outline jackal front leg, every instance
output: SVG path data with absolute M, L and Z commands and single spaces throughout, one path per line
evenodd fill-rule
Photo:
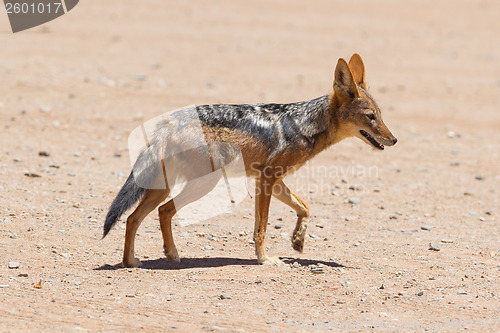
M 255 212 L 255 222 L 254 233 L 255 249 L 258 261 L 259 264 L 278 265 L 283 265 L 283 263 L 278 257 L 269 257 L 267 253 L 265 242 L 265 236 L 267 227 L 269 208 L 274 183 L 274 179 L 273 179 L 263 175 L 256 180 Z
M 295 228 L 291 239 L 292 243 L 292 247 L 298 252 L 302 253 L 304 245 L 304 240 L 305 234 L 307 227 L 307 219 L 309 216 L 309 210 L 307 204 L 294 193 L 285 185 L 281 179 L 274 184 L 273 189 L 273 196 L 289 206 L 294 209 L 297 214 L 297 220 Z

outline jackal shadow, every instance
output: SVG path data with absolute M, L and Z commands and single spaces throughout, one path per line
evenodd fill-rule
M 257 259 L 228 258 L 230 257 L 211 257 L 209 258 L 182 258 L 180 263 L 170 262 L 163 258 L 146 260 L 142 260 L 139 269 L 160 270 L 178 270 L 194 268 L 210 268 L 230 266 L 258 266 Z M 303 266 L 308 266 L 314 264 L 321 264 L 328 267 L 333 267 L 352 268 L 354 267 L 347 267 L 339 263 L 326 261 L 306 259 L 300 259 L 288 257 L 279 257 L 284 263 L 289 264 L 296 262 Z M 123 269 L 124 267 L 122 263 L 112 265 L 106 264 L 93 269 L 95 270 L 114 270 Z

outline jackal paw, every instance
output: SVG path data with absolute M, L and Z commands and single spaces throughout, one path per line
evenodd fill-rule
M 178 253 L 177 250 L 168 252 L 170 251 L 165 250 L 164 252 L 167 260 L 170 262 L 180 262 L 180 258 Z
M 292 244 L 293 249 L 301 253 L 303 252 L 305 234 L 306 232 L 307 226 L 306 224 L 302 224 L 298 230 L 295 230 L 291 238 Z
M 123 266 L 129 268 L 134 268 L 139 267 L 141 263 L 139 259 L 135 258 L 129 259 L 125 259 L 124 257 L 123 262 Z
M 304 242 L 304 237 L 296 237 L 295 235 L 293 236 L 292 237 L 292 245 L 293 249 L 301 253 L 303 252 Z
M 285 265 L 279 258 L 275 257 L 266 257 L 268 256 L 262 258 L 258 258 L 258 263 L 264 265 L 277 266 L 281 266 Z

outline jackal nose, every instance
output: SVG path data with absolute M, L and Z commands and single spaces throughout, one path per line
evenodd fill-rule
M 396 139 L 398 138 L 394 137 L 393 138 L 392 142 L 393 140 L 393 144 L 396 144 L 398 140 Z

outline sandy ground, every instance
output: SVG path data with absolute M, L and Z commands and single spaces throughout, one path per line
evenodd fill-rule
M 0 331 L 165 331 L 190 332 L 213 331 L 289 331 L 312 330 L 377 331 L 381 326 L 388 331 L 469 331 L 494 332 L 500 330 L 499 272 L 500 118 L 500 45 L 498 41 L 500 3 L 496 1 L 317 1 L 307 4 L 303 1 L 172 1 L 86 0 L 60 19 L 25 32 L 12 35 L 5 13 L 0 13 L 0 314 Z M 182 261 L 176 265 L 165 261 L 156 212 L 145 218 L 135 244 L 143 268 L 121 269 L 124 221 L 101 241 L 104 214 L 131 168 L 126 149 L 129 132 L 144 121 L 183 105 L 216 103 L 290 102 L 315 98 L 330 91 L 336 59 L 358 52 L 364 57 L 370 89 L 383 110 L 385 121 L 399 140 L 397 145 L 378 153 L 357 139 L 346 140 L 319 155 L 304 171 L 286 181 L 310 204 L 311 215 L 304 253 L 294 253 L 289 240 L 296 218 L 287 206 L 272 202 L 268 240 L 269 254 L 279 256 L 290 265 L 280 268 L 256 265 L 252 243 L 253 205 L 249 197 L 231 212 L 188 226 L 177 223 L 173 230 Z M 316 274 L 310 265 L 320 264 L 324 272 Z M 441 251 L 429 251 L 429 242 L 435 243 Z M 8 267 L 18 261 L 19 268 Z

